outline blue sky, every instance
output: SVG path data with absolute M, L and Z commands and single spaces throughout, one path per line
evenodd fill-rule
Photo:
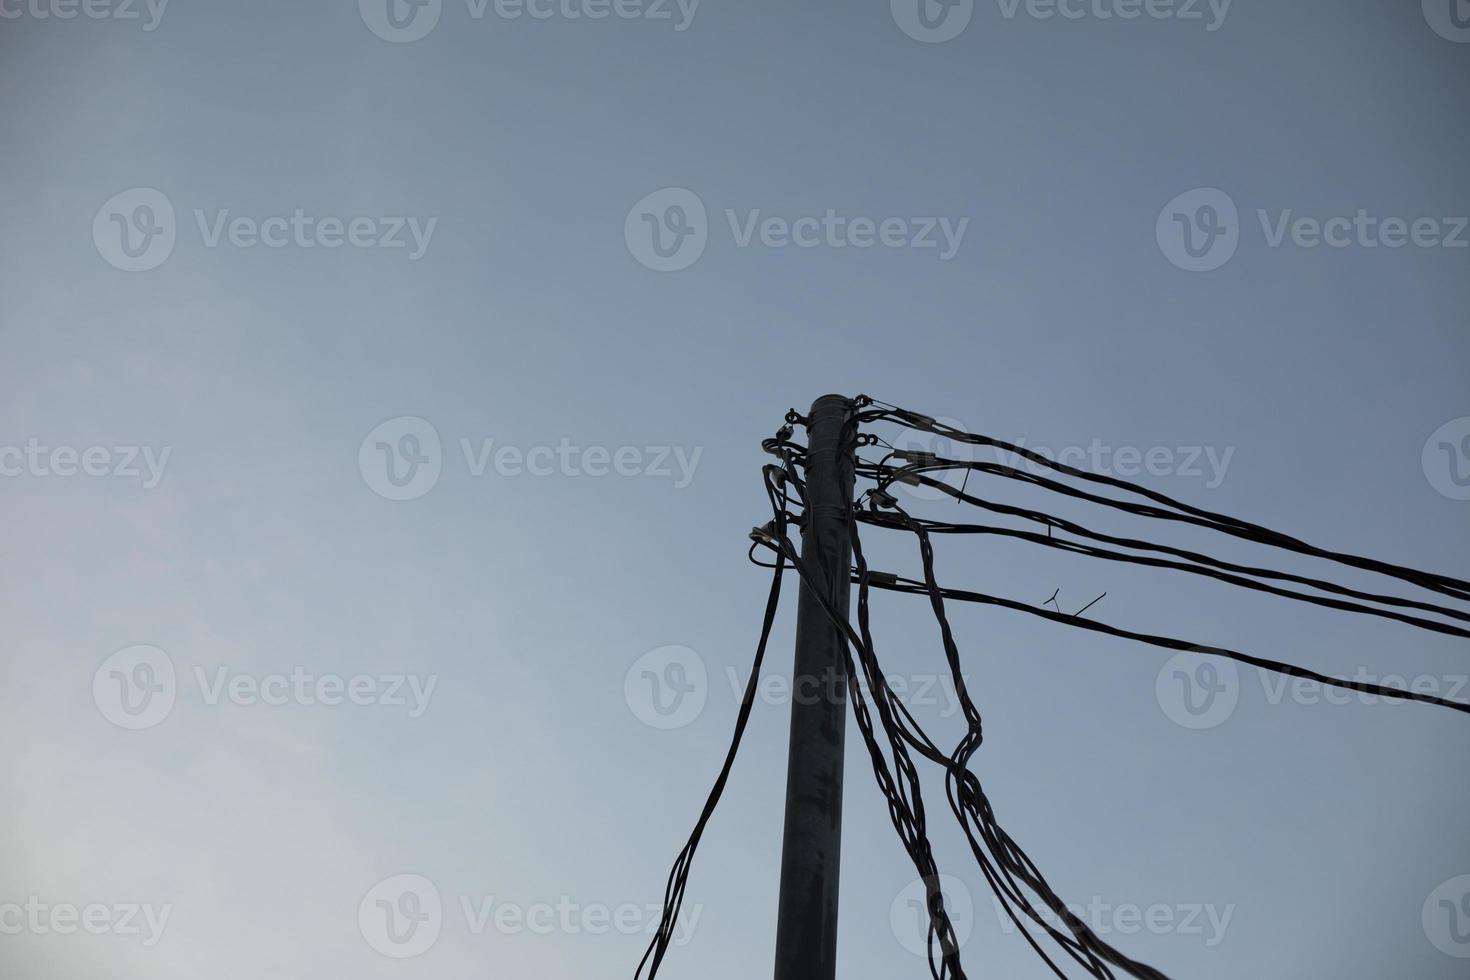
M 823 392 L 866 393 L 991 434 L 1124 467 L 1155 450 L 1148 486 L 1331 546 L 1465 577 L 1470 456 L 1463 102 L 1470 49 L 1448 3 L 979 3 L 792 8 L 763 2 L 400 5 L 253 3 L 94 4 L 72 19 L 64 0 L 0 6 L 0 177 L 0 482 L 7 546 L 0 558 L 0 728 L 4 733 L 0 926 L 21 921 L 30 898 L 52 910 L 0 937 L 0 962 L 33 978 L 316 977 L 618 976 L 638 961 L 653 904 L 721 759 L 759 626 L 767 576 L 745 563 L 746 531 L 765 520 L 760 440 Z M 1241 670 L 1228 717 L 1191 729 L 1167 708 L 1168 654 L 979 607 L 951 613 L 988 737 L 974 763 L 1004 823 L 1067 899 L 1091 908 L 1110 942 L 1176 976 L 1460 977 L 1469 948 L 1446 916 L 1470 884 L 1464 718 L 1416 705 L 1332 704 Z M 1094 617 L 1347 673 L 1425 678 L 1447 694 L 1470 673 L 1463 642 L 1193 581 L 990 541 L 941 541 L 938 570 L 946 583 L 1074 609 L 1106 591 Z M 663 975 L 742 979 L 771 968 L 794 596 L 787 596 L 768 666 L 774 677 L 691 878 L 692 941 L 672 951 Z M 923 975 L 901 918 L 910 870 L 850 731 L 839 971 L 848 980 Z M 937 635 L 921 600 L 875 599 L 879 653 L 950 736 Z M 974 901 L 965 958 L 974 975 L 1043 976 L 1021 937 L 1006 935 L 956 831 L 935 830 L 943 868 Z M 638 679 L 673 662 L 702 669 L 701 705 L 665 728 Z M 439 901 L 412 951 L 381 929 L 426 882 Z M 158 718 L 129 713 L 117 699 L 131 682 L 163 686 Z M 95 907 L 99 933 L 57 934 L 56 907 Z M 911 548 L 873 537 L 875 567 L 916 568 Z M 1127 522 L 1046 501 L 1064 515 L 1126 530 Z M 1178 531 L 1230 558 L 1264 555 Z M 954 503 L 913 500 L 916 512 L 953 515 Z M 989 482 L 996 498 L 1039 501 Z

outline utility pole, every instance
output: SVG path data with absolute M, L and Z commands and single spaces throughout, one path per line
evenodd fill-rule
M 799 591 L 774 980 L 834 980 L 835 973 L 847 680 L 841 635 L 816 597 L 803 584 Z M 854 488 L 854 434 L 847 425 L 855 406 L 844 396 L 826 395 L 813 402 L 807 421 L 806 507 L 800 555 L 844 618 L 849 607 L 851 548 L 846 516 Z

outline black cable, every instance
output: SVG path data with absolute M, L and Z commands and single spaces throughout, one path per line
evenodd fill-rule
M 1030 482 L 1109 506 L 1163 519 L 1175 520 L 1211 528 L 1245 539 L 1393 577 L 1460 599 L 1470 599 L 1470 582 L 1446 575 L 1424 571 L 1364 557 L 1320 548 L 1258 524 L 1192 506 L 1133 482 L 1072 467 L 1025 448 L 994 438 L 946 426 L 927 416 L 874 400 L 874 404 L 886 408 L 891 419 L 911 428 L 972 445 L 985 446 L 1016 455 L 1052 470 L 1086 481 L 1108 486 L 1141 496 L 1167 508 L 1162 511 L 1094 495 L 998 464 L 975 464 L 958 461 L 945 461 L 955 466 L 982 469 Z
M 1415 691 L 1333 677 L 1283 662 L 1183 640 L 1135 632 L 983 593 L 943 587 L 942 592 L 945 598 L 992 605 L 1023 612 L 1056 622 L 1105 634 L 1174 650 L 1216 655 L 1250 665 L 1288 675 L 1312 680 L 1323 684 L 1380 696 L 1422 702 L 1470 714 L 1470 705 Z M 893 576 L 893 580 L 874 582 L 873 587 L 892 591 L 923 595 L 928 591 L 924 583 L 900 576 Z
M 1203 566 L 1098 548 L 1078 542 L 1019 530 L 986 525 L 925 523 L 927 530 L 935 533 L 992 535 L 1010 537 L 1062 551 L 1119 562 L 1172 569 L 1212 578 L 1245 588 L 1338 610 L 1377 616 L 1415 626 L 1422 629 L 1470 639 L 1470 630 L 1418 617 L 1351 602 L 1296 592 Z M 880 514 L 867 514 L 862 518 L 867 523 L 887 527 L 894 526 Z M 1448 615 L 1453 615 L 1456 610 L 1441 610 Z
M 1102 940 L 1066 907 L 1036 866 L 996 820 L 992 805 L 968 763 L 983 742 L 982 720 L 967 687 L 945 604 L 949 600 L 996 605 L 1072 626 L 1170 649 L 1217 655 L 1268 670 L 1383 697 L 1419 701 L 1470 713 L 1469 705 L 1417 692 L 1331 677 L 1286 663 L 1171 638 L 1134 632 L 984 593 L 941 587 L 936 580 L 931 534 L 994 534 L 1107 560 L 1185 571 L 1251 589 L 1345 611 L 1374 615 L 1453 635 L 1470 636 L 1470 630 L 1364 603 L 1428 612 L 1470 623 L 1470 613 L 1441 605 L 1356 590 L 1322 579 L 1231 563 L 1182 549 L 1101 534 L 1053 516 L 983 500 L 926 475 L 950 469 L 985 472 L 1149 518 L 1194 524 L 1253 541 L 1387 575 L 1456 599 L 1470 598 L 1470 582 L 1319 548 L 1261 526 L 1190 506 L 1131 483 L 1065 466 L 1019 446 L 941 425 L 931 418 L 859 396 L 845 432 L 855 447 L 889 444 L 857 429 L 867 422 L 892 421 L 948 438 L 1009 451 L 1064 474 L 1138 494 L 1164 508 L 1101 496 L 1001 464 L 946 460 L 932 454 L 893 451 L 878 464 L 855 456 L 855 474 L 876 482 L 867 510 L 848 500 L 845 519 L 855 561 L 850 580 L 858 585 L 857 627 L 839 612 L 822 574 L 807 567 L 786 531 L 806 521 L 805 447 L 791 441 L 793 426 L 806 420 L 793 411 L 775 437 L 762 443 L 781 463 L 762 468 L 773 520 L 753 533 L 750 560 L 774 571 L 762 631 L 730 747 L 695 827 L 669 874 L 660 925 L 634 975 L 653 979 L 671 942 L 696 848 L 725 787 L 747 724 L 778 603 L 783 571 L 789 563 L 838 631 L 847 675 L 849 699 L 892 824 L 926 888 L 930 971 L 935 980 L 965 980 L 957 943 L 939 885 L 939 868 L 929 841 L 920 778 L 909 749 L 945 770 L 946 798 L 985 879 L 1009 917 L 1054 975 L 1068 977 L 1026 924 L 1033 923 L 1089 975 L 1100 980 L 1117 980 L 1113 967 L 1141 980 L 1168 980 L 1158 970 L 1129 958 Z M 870 589 L 928 596 L 966 725 L 966 732 L 949 754 L 940 749 L 888 685 L 870 630 Z M 886 489 L 897 480 L 935 487 L 963 502 L 1044 525 L 1048 535 L 1000 527 L 917 519 L 901 508 Z M 862 523 L 914 534 L 924 571 L 922 581 L 869 570 L 858 530 Z M 1106 544 L 1169 556 L 1161 559 L 1052 537 L 1052 528 Z M 1338 599 L 1297 592 L 1261 580 L 1293 583 L 1347 598 Z M 774 564 L 757 561 L 754 552 L 761 547 L 777 552 Z M 1060 927 L 1042 916 L 1032 897 L 1053 914 Z M 896 455 L 913 462 L 901 468 L 887 465 Z M 787 509 L 793 498 L 802 505 L 799 514 Z
M 677 857 L 668 876 L 660 924 L 635 971 L 635 980 L 643 976 L 644 966 L 648 966 L 648 980 L 653 980 L 672 940 L 675 923 L 682 906 L 683 897 L 695 852 L 706 826 L 721 798 L 740 746 L 754 704 L 762 664 L 778 607 L 785 560 L 778 555 L 774 568 L 759 640 L 757 646 L 750 675 L 738 713 L 734 733 L 720 772 L 708 795 L 691 835 Z M 779 523 L 785 512 L 785 498 L 778 503 L 773 497 L 773 507 Z
M 1014 517 L 1104 543 L 1132 549 L 1152 551 L 1230 572 L 1278 581 L 1287 581 L 1349 597 L 1396 607 L 1415 609 L 1470 622 L 1470 612 L 1422 601 L 1353 589 L 1322 579 L 1270 569 L 1227 562 L 1202 553 L 1131 538 L 1114 536 L 1094 531 L 1082 525 L 1045 513 L 1000 503 L 965 493 L 926 475 L 905 470 L 918 483 L 954 497 L 960 501 L 1000 515 Z M 891 484 L 892 480 L 884 480 L 885 475 L 896 471 L 889 470 L 866 474 L 880 481 L 880 489 Z
M 788 541 L 770 541 L 791 562 L 849 646 L 856 648 L 897 763 L 906 776 L 912 770 L 903 744 L 913 745 L 921 754 L 947 769 L 946 785 L 951 806 L 991 887 L 1035 950 L 1058 977 L 1066 977 L 1011 911 L 1011 902 L 1052 936 L 1090 975 L 1108 980 L 1113 977 L 1108 962 L 1145 980 L 1163 980 L 1163 973 L 1130 959 L 1097 938 L 1051 890 L 1035 866 L 994 821 L 993 812 L 976 777 L 965 765 L 980 741 L 979 717 L 966 693 L 961 696 L 969 731 L 951 756 L 942 754 L 891 692 L 878 665 L 865 622 L 867 603 L 864 581 L 867 577 L 855 520 L 849 508 L 849 529 L 854 538 L 854 554 L 858 562 L 860 634 L 835 608 Z M 894 789 L 872 734 L 860 688 L 853 686 L 854 706 L 881 788 L 889 798 L 896 829 L 918 864 L 905 815 L 906 801 Z M 1066 935 L 1044 920 L 1023 894 L 1022 886 L 1033 891 L 1073 935 Z M 934 933 L 943 936 L 949 925 L 936 889 L 931 887 L 931 924 Z M 941 941 L 944 968 L 935 972 L 931 959 L 931 973 L 938 977 L 947 970 L 963 978 L 957 954 Z M 949 635 L 945 646 L 952 672 L 958 672 L 958 654 Z M 942 615 L 942 596 L 932 594 L 945 634 L 948 626 Z M 926 562 L 932 576 L 932 549 L 924 547 Z M 955 676 L 956 691 L 965 692 L 963 677 Z M 855 671 L 849 654 L 848 665 L 855 683 Z

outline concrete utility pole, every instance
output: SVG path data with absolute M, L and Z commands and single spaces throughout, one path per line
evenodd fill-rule
M 795 659 L 774 980 L 834 980 L 835 973 L 847 680 L 840 633 L 817 600 L 803 584 L 798 599 Z M 847 506 L 854 491 L 854 430 L 847 425 L 855 406 L 844 396 L 828 395 L 815 400 L 807 419 L 808 447 L 806 472 L 807 508 L 801 548 L 802 560 L 822 583 L 835 608 L 845 616 L 849 607 L 851 550 L 846 523 Z

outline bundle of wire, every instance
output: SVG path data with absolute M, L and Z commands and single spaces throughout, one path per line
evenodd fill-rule
M 726 759 L 695 827 L 669 874 L 661 924 L 634 975 L 654 978 L 671 942 L 696 848 L 728 780 L 748 719 L 788 563 L 823 607 L 843 641 L 848 696 L 896 833 L 926 888 L 930 973 L 937 980 L 966 977 L 939 881 L 939 870 L 929 840 L 919 775 L 910 750 L 944 770 L 947 801 L 997 902 L 1054 975 L 1067 978 L 1058 950 L 1093 978 L 1116 978 L 1117 972 L 1149 980 L 1165 975 L 1118 952 L 1073 915 L 1017 843 L 1004 831 L 968 762 L 983 742 L 982 719 L 966 688 L 959 652 L 945 610 L 946 600 L 982 603 L 1021 611 L 1056 622 L 1171 649 L 1214 655 L 1332 686 L 1470 712 L 1470 705 L 1419 692 L 1327 676 L 1296 665 L 1189 641 L 1136 632 L 1006 598 L 940 586 L 935 579 L 932 534 L 996 534 L 1095 558 L 1188 572 L 1253 590 L 1456 636 L 1470 637 L 1470 630 L 1423 614 L 1470 623 L 1470 612 L 1449 605 L 1360 590 L 1312 576 L 1227 562 L 1199 552 L 1104 534 L 1054 516 L 983 499 L 935 478 L 934 473 L 962 469 L 1010 479 L 1142 517 L 1199 526 L 1268 546 L 1383 575 L 1454 600 L 1470 600 L 1470 582 L 1314 546 L 1256 524 L 1196 508 L 1131 482 L 1070 467 L 1022 447 L 943 425 L 931 417 L 859 395 L 844 435 L 851 449 L 884 444 L 891 452 L 877 463 L 858 458 L 855 473 L 875 485 L 848 502 L 846 517 L 854 564 L 850 580 L 858 586 L 856 626 L 838 611 L 834 588 L 788 539 L 789 526 L 804 522 L 806 449 L 791 440 L 794 424 L 806 421 L 793 411 L 765 449 L 781 461 L 762 468 L 773 520 L 752 533 L 751 558 L 760 547 L 774 553 L 772 583 L 754 662 Z M 869 595 L 873 588 L 928 596 L 967 730 L 948 754 L 931 739 L 888 685 L 870 630 Z M 997 463 L 948 459 L 929 453 L 900 451 L 859 427 L 881 420 L 961 443 L 994 448 L 1072 478 L 1125 491 L 1150 501 L 1119 500 Z M 992 525 L 943 522 L 914 518 L 888 490 L 895 481 L 926 486 L 993 513 L 1043 525 L 1045 534 Z M 860 525 L 897 530 L 914 535 L 923 571 L 920 580 L 870 570 L 862 549 Z M 1273 583 L 1289 583 L 1329 594 L 1303 592 Z M 1056 537 L 1057 530 L 1085 541 Z

